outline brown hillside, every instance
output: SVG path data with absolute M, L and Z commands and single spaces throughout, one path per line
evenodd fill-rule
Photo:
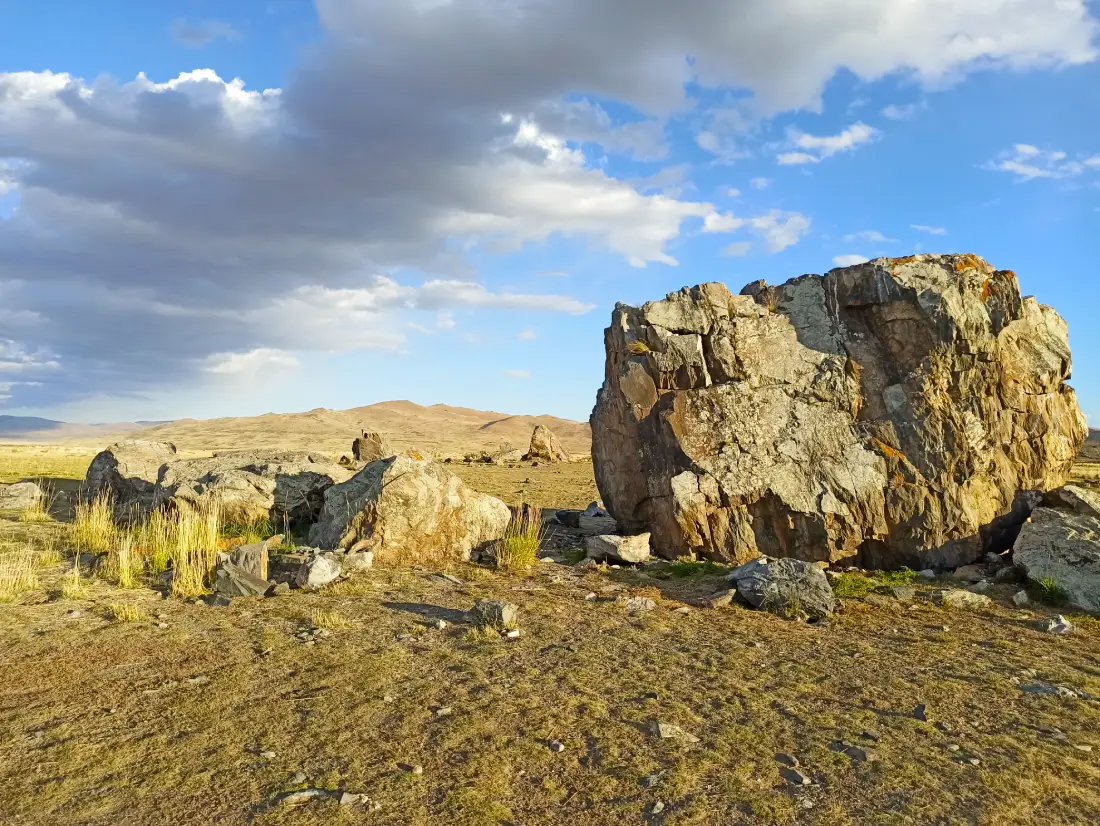
M 145 429 L 140 438 L 172 441 L 184 452 L 229 450 L 244 447 L 259 448 L 311 449 L 335 455 L 350 453 L 351 440 L 363 429 L 380 431 L 396 447 L 403 450 L 415 448 L 430 454 L 457 455 L 479 450 L 494 450 L 506 443 L 516 448 L 527 448 L 533 428 L 540 423 L 556 433 L 568 451 L 582 457 L 590 452 L 591 434 L 588 424 L 546 416 L 517 416 L 444 405 L 423 406 L 404 400 L 381 403 L 340 411 L 319 408 L 307 412 L 205 420 L 184 419 Z

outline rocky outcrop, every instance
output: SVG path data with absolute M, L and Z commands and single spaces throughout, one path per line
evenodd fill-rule
M 1064 383 L 1071 369 L 1066 326 L 1055 311 L 1021 295 L 1015 276 L 971 255 L 917 255 L 803 276 L 773 288 L 759 281 L 735 296 L 721 283 L 702 284 L 637 308 L 618 304 L 605 336 L 606 374 L 592 417 L 595 476 L 606 506 L 628 534 L 651 530 L 654 551 L 668 558 L 691 554 L 740 563 L 757 555 L 836 561 L 850 559 L 866 567 L 956 567 L 1009 544 L 1030 503 L 1020 491 L 1048 490 L 1062 483 L 1087 430 L 1073 390 Z
M 406 564 L 469 559 L 472 549 L 503 536 L 511 515 L 508 506 L 498 499 L 472 490 L 434 461 L 400 456 L 369 464 L 351 479 L 326 491 L 320 520 L 310 531 L 310 543 L 321 548 L 372 552 L 374 562 L 380 564 Z
M 110 446 L 95 456 L 90 464 L 82 489 L 82 494 L 88 501 L 104 494 L 112 500 L 117 518 L 137 518 L 145 514 L 152 505 L 159 472 L 165 464 L 177 459 L 176 448 L 172 443 L 141 440 L 124 440 Z
M 352 445 L 353 460 L 363 463 L 368 463 L 394 456 L 397 452 L 392 449 L 383 435 L 379 432 L 364 430 L 354 441 Z
M 527 452 L 522 458 L 529 461 L 544 461 L 548 462 L 569 461 L 569 456 L 554 433 L 543 425 L 537 425 L 533 431 L 529 448 Z
M 175 461 L 162 466 L 151 505 L 177 510 L 195 507 L 213 498 L 220 503 L 224 520 L 229 523 L 248 524 L 268 517 L 277 529 L 315 522 L 323 506 L 325 491 L 333 485 L 348 479 L 352 472 L 322 456 L 296 452 L 246 453 L 221 454 L 210 458 Z
M 1067 486 L 1047 493 L 1042 506 L 1033 511 L 1029 520 L 1022 528 L 1013 548 L 1013 563 L 1035 581 L 1052 582 L 1073 605 L 1094 612 L 1100 612 L 1100 494 L 1075 486 Z

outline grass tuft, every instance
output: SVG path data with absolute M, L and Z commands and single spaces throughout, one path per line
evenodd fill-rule
M 108 552 L 106 569 L 109 576 L 115 579 L 120 587 L 128 589 L 137 587 L 142 567 L 141 559 L 135 555 L 133 548 L 133 534 L 119 532 L 116 538 L 116 542 Z
M 224 524 L 221 530 L 222 537 L 241 540 L 242 544 L 250 544 L 262 541 L 274 535 L 275 532 L 269 518 L 263 517 L 246 522 Z
M 182 598 L 193 598 L 207 593 L 216 563 L 222 511 L 219 500 L 210 497 L 195 507 L 179 513 L 175 520 L 174 528 L 175 540 L 171 555 L 173 571 L 172 594 Z
M 144 620 L 148 617 L 140 607 L 132 603 L 113 603 L 108 608 L 108 615 L 115 620 L 123 622 L 131 622 Z
M 1068 595 L 1062 587 L 1051 577 L 1043 577 L 1032 581 L 1029 590 L 1034 598 L 1041 602 L 1055 607 L 1063 605 L 1067 602 Z
M 74 520 L 71 527 L 73 544 L 79 551 L 97 554 L 102 554 L 108 552 L 115 540 L 117 531 L 115 527 L 111 498 L 105 490 L 91 500 L 78 502 L 76 506 Z
M 151 513 L 137 531 L 137 551 L 146 559 L 151 574 L 157 576 L 166 571 L 171 563 L 171 557 L 175 540 L 175 522 L 159 509 Z
M 536 563 L 543 540 L 543 531 L 540 507 L 521 506 L 510 520 L 503 537 L 494 543 L 493 551 L 495 564 L 499 570 L 512 572 L 529 569 Z
M 718 575 L 729 570 L 728 566 L 722 565 L 709 560 L 697 560 L 686 556 L 670 562 L 666 569 L 670 577 L 682 578 L 700 576 Z
M 25 551 L 15 551 L 0 555 L 0 603 L 10 603 L 16 601 L 20 595 L 39 586 L 38 573 L 38 554 Z
M 338 612 L 333 610 L 315 609 L 311 613 L 310 621 L 313 627 L 318 629 L 337 630 L 345 630 L 354 627 L 354 624 L 348 619 Z
M 19 513 L 19 521 L 26 523 L 40 523 L 52 521 L 49 511 L 50 506 L 54 500 L 55 494 L 51 486 L 47 485 L 42 487 L 43 495 Z

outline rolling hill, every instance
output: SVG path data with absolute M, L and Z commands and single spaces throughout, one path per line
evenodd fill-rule
M 138 430 L 163 423 L 155 422 L 80 424 L 70 423 L 38 417 L 29 417 L 0 415 L 0 441 L 37 443 L 67 440 L 93 440 Z

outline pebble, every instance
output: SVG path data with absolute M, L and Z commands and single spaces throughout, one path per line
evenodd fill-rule
M 390 703 L 395 702 L 396 698 L 391 695 L 383 695 L 383 702 Z
M 83 612 L 79 610 L 75 609 L 71 609 L 66 612 L 66 616 L 70 618 L 78 618 L 82 616 Z
M 505 633 L 505 637 L 509 639 L 515 639 L 520 637 L 521 633 L 520 629 L 510 629 Z
M 975 766 L 979 766 L 981 762 L 978 758 L 970 757 L 972 758 L 967 758 L 964 762 L 970 765 Z
M 448 623 L 444 619 L 440 619 L 435 622 L 434 627 L 438 630 L 443 630 L 448 627 Z
M 168 624 L 164 622 L 158 622 L 157 624 L 156 622 L 156 627 L 160 629 L 164 629 L 168 628 Z
M 860 737 L 862 738 L 876 743 L 881 741 L 881 735 L 877 733 L 872 731 L 867 730 L 860 733 Z
M 307 778 L 303 772 L 295 772 L 291 777 L 289 782 L 293 785 L 299 785 L 306 782 Z
M 556 740 L 551 740 L 548 745 L 551 751 L 558 753 L 564 752 L 566 748 L 564 744 Z
M 777 753 L 775 756 L 775 760 L 779 763 L 795 769 L 800 766 L 800 763 L 796 757 L 792 755 L 783 753 Z
M 259 756 L 265 759 L 273 759 L 277 757 L 276 752 L 272 751 L 263 751 L 259 753 Z
M 655 721 L 652 726 L 652 732 L 662 739 L 681 739 L 693 743 L 699 742 L 699 738 L 686 732 L 677 725 Z
M 649 789 L 654 788 L 660 784 L 663 780 L 664 776 L 664 772 L 660 772 L 645 776 L 641 779 L 640 783 L 643 788 Z
M 1082 744 L 1074 744 L 1073 748 L 1079 751 L 1086 753 L 1091 753 L 1093 749 L 1092 745 Z
M 1022 607 L 1028 605 L 1030 601 L 1028 593 L 1024 590 L 1020 590 L 1013 595 L 1012 600 L 1013 604 L 1017 607 Z
M 960 749 L 960 745 L 952 743 L 947 745 L 946 749 L 951 752 L 958 752 Z
M 590 592 L 586 594 L 585 599 L 587 601 L 593 601 L 597 599 L 598 595 L 594 592 Z
M 410 769 L 410 773 L 414 775 L 422 775 L 424 771 L 422 765 L 413 765 Z
M 450 716 L 453 712 L 453 707 L 440 707 L 434 711 L 436 717 L 445 717 Z
M 1073 633 L 1074 627 L 1063 615 L 1058 615 L 1056 619 L 1049 619 L 1042 624 L 1041 628 L 1044 632 L 1049 633 L 1063 635 Z
M 659 800 L 652 805 L 650 813 L 654 816 L 663 812 L 665 808 L 665 803 Z
M 692 607 L 684 605 L 674 610 L 674 613 L 679 614 L 684 614 L 684 615 L 692 613 Z

